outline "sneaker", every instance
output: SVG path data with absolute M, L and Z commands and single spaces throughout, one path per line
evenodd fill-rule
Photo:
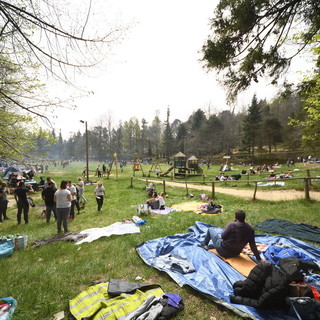
M 10 218 L 6 217 L 5 216 L 4 220 L 10 220 Z
M 210 248 L 206 245 L 204 245 L 201 243 L 199 244 L 197 244 L 197 246 L 204 249 L 204 250 L 208 250 Z

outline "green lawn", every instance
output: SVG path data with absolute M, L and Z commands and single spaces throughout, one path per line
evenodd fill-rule
M 111 278 L 134 281 L 137 276 L 143 277 L 143 282 L 159 283 L 165 292 L 178 292 L 185 300 L 185 310 L 175 319 L 200 320 L 214 318 L 219 319 L 240 319 L 239 317 L 206 299 L 190 288 L 181 288 L 165 274 L 144 264 L 135 251 L 135 247 L 144 241 L 173 234 L 188 232 L 188 227 L 193 225 L 198 220 L 222 227 L 232 220 L 236 209 L 246 209 L 248 222 L 253 225 L 268 218 L 275 218 L 289 220 L 296 223 L 306 223 L 320 227 L 319 221 L 319 203 L 310 201 L 274 202 L 253 201 L 240 199 L 217 193 L 216 202 L 224 206 L 224 213 L 213 216 L 202 216 L 189 212 L 184 213 L 178 212 L 163 216 L 153 215 L 147 218 L 147 224 L 141 227 L 140 234 L 107 237 L 77 246 L 72 243 L 55 243 L 32 249 L 30 242 L 57 234 L 54 222 L 47 224 L 40 214 L 44 207 L 43 203 L 38 194 L 33 196 L 37 206 L 31 209 L 29 225 L 16 225 L 16 206 L 8 209 L 8 216 L 12 219 L 0 225 L 0 235 L 28 234 L 29 244 L 27 249 L 16 250 L 11 257 L 0 260 L 1 278 L 0 297 L 12 296 L 19 302 L 13 318 L 17 320 L 51 319 L 56 312 L 65 311 L 65 319 L 73 319 L 68 310 L 68 301 L 95 281 Z M 70 231 L 75 232 L 94 227 L 103 227 L 137 214 L 137 205 L 146 201 L 145 182 L 136 180 L 130 189 L 130 178 L 132 174 L 132 166 L 127 166 L 116 179 L 114 169 L 109 179 L 101 178 L 108 194 L 101 214 L 97 212 L 95 199 L 93 194 L 94 186 L 86 186 L 85 193 L 88 203 L 85 209 L 70 225 Z M 58 184 L 63 179 L 71 179 L 75 182 L 84 167 L 84 163 L 73 163 L 68 167 L 49 167 L 50 173 L 44 175 L 50 175 Z M 174 188 L 167 185 L 166 190 L 169 196 L 166 201 L 173 204 L 188 201 L 184 188 Z M 213 167 L 206 173 L 214 175 L 218 173 L 218 167 Z M 190 192 L 197 196 L 200 192 L 191 188 Z M 136 171 L 135 177 L 142 177 L 142 171 Z M 146 176 L 150 167 L 143 166 Z M 162 191 L 160 183 L 157 190 Z M 96 164 L 90 164 L 93 169 Z M 39 173 L 35 178 L 39 180 Z

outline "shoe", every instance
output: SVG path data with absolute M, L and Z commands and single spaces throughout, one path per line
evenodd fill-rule
M 201 243 L 199 244 L 197 244 L 197 246 L 204 249 L 204 250 L 208 250 L 210 248 L 206 245 L 204 245 Z
M 6 217 L 2 220 L 10 220 L 10 218 Z
M 2 221 L 4 220 L 0 220 L 0 223 L 4 222 Z

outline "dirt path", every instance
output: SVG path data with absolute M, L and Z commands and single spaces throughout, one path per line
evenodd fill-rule
M 276 201 L 291 200 L 304 199 L 305 196 L 304 191 L 297 191 L 293 189 L 283 190 L 279 190 L 265 191 L 261 190 L 262 187 L 258 188 L 256 194 L 256 199 L 263 200 Z M 223 188 L 215 187 L 215 192 L 220 193 L 231 195 L 237 197 L 248 199 L 253 199 L 254 190 L 239 189 L 233 188 Z M 209 191 L 211 194 L 211 186 L 208 186 L 188 183 L 188 188 L 193 189 L 205 191 Z M 320 192 L 314 192 L 310 191 L 310 199 L 320 201 Z M 185 188 L 185 184 L 181 183 L 166 181 L 166 185 L 180 187 Z M 159 180 L 149 180 L 148 178 L 148 182 L 159 183 Z

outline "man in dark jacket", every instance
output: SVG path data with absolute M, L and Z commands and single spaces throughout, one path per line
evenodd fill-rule
M 50 221 L 51 213 L 53 212 L 55 220 L 57 221 L 56 206 L 54 200 L 54 195 L 57 190 L 53 181 L 51 181 L 48 183 L 48 187 L 42 191 L 42 198 L 45 202 L 46 208 L 46 222 L 49 223 Z
M 262 261 L 258 250 L 256 246 L 255 240 L 255 236 L 253 228 L 247 223 L 245 221 L 246 216 L 244 210 L 237 210 L 235 213 L 235 222 L 229 223 L 221 234 L 216 231 L 216 228 L 209 228 L 206 235 L 204 241 L 199 245 L 205 249 L 215 248 L 220 255 L 226 258 L 233 257 L 239 255 L 244 247 L 249 243 L 251 249 L 255 256 L 258 261 Z M 212 242 L 212 245 L 208 246 L 210 241 Z

